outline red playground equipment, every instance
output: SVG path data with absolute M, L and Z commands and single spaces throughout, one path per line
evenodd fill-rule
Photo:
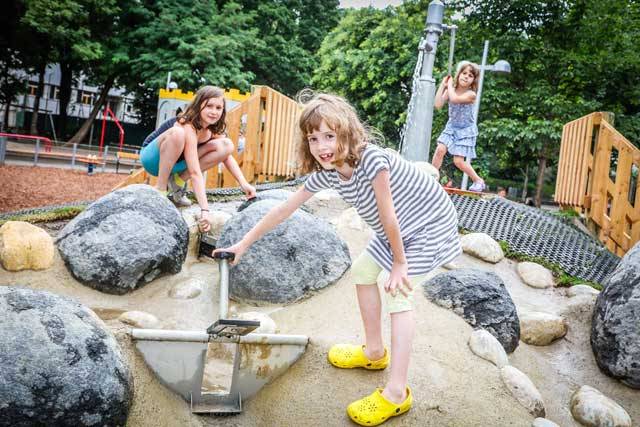
M 122 151 L 124 139 L 124 131 L 119 121 L 108 105 L 106 105 L 103 114 L 101 135 L 99 147 L 99 155 L 102 155 L 103 152 L 104 136 L 105 138 L 106 120 L 108 114 L 119 129 L 119 151 Z

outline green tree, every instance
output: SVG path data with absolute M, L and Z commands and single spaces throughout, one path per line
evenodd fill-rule
M 130 29 L 122 38 L 119 44 L 125 48 L 118 52 L 118 58 L 129 67 L 128 74 L 120 76 L 118 81 L 134 94 L 142 123 L 148 126 L 154 124 L 158 90 L 165 86 L 168 73 L 172 72 L 172 79 L 184 90 L 195 90 L 206 83 L 226 87 L 237 87 L 246 91 L 255 76 L 243 66 L 250 48 L 257 35 L 250 25 L 252 14 L 244 12 L 237 3 L 229 2 L 219 11 L 214 1 L 204 0 L 189 2 L 174 0 L 162 0 L 148 4 L 144 11 L 129 24 Z
M 417 47 L 423 30 L 427 7 L 427 1 L 419 2 L 407 2 L 401 7 L 382 10 L 368 8 L 348 11 L 338 25 L 325 39 L 318 53 L 320 66 L 314 72 L 313 83 L 318 89 L 335 92 L 344 96 L 355 105 L 365 120 L 372 126 L 380 130 L 387 139 L 387 144 L 398 147 L 400 129 L 405 119 L 406 109 L 410 99 L 413 73 L 417 59 Z
M 70 100 L 74 75 L 82 71 L 87 62 L 101 60 L 103 53 L 102 45 L 97 39 L 101 31 L 95 22 L 106 22 L 105 16 L 114 19 L 118 10 L 116 6 L 116 0 L 106 0 L 99 2 L 95 2 L 87 0 L 23 0 L 26 7 L 24 16 L 21 21 L 29 30 L 36 33 L 49 42 L 52 50 L 52 58 L 58 60 L 61 70 L 60 95 L 59 103 L 60 113 L 58 127 L 59 135 L 64 137 L 68 115 L 66 110 Z
M 253 13 L 252 27 L 257 31 L 256 37 L 244 47 L 247 53 L 245 67 L 255 75 L 254 83 L 270 86 L 290 96 L 294 96 L 299 90 L 309 85 L 314 64 L 313 55 L 329 30 L 335 26 L 339 19 L 338 0 L 320 0 L 316 1 L 288 0 L 265 2 L 257 0 L 238 0 L 244 10 Z M 226 0 L 219 0 L 218 4 L 227 4 Z

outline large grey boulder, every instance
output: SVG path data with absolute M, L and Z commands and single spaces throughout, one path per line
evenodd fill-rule
M 466 320 L 470 325 L 484 329 L 493 335 L 502 345 L 507 353 L 513 352 L 518 345 L 520 334 L 520 327 L 516 308 L 501 278 L 494 273 L 471 269 L 458 269 L 439 274 L 423 284 L 425 295 L 433 302 L 443 307 L 451 309 Z
M 0 426 L 22 427 L 37 426 L 125 426 L 133 396 L 133 381 L 130 371 L 114 337 L 108 332 L 100 319 L 89 309 L 67 298 L 46 292 L 16 287 L 0 286 L 0 349 Z
M 242 211 L 254 203 L 259 201 L 268 200 L 286 201 L 294 192 L 281 189 L 272 189 L 268 190 L 257 192 L 255 198 L 247 200 L 240 205 L 237 210 L 238 212 Z
M 188 242 L 188 227 L 179 212 L 168 199 L 147 185 L 132 185 L 109 194 L 99 199 L 66 225 L 57 238 L 58 250 L 74 277 L 88 286 L 107 293 L 116 294 L 125 294 L 148 283 L 161 274 L 168 273 L 174 274 L 179 272 L 186 257 Z
M 593 313 L 591 333 L 591 344 L 597 364 L 604 373 L 619 380 L 630 387 L 640 389 L 640 242 L 625 255 L 614 271 L 603 283 L 604 289 L 597 298 Z
M 334 229 L 323 220 L 298 209 L 286 220 L 251 246 L 237 265 L 230 268 L 229 279 L 230 294 L 235 300 L 252 303 L 290 303 L 298 300 L 337 281 L 350 266 L 351 261 L 347 245 L 337 235 Z M 282 203 L 274 200 L 264 200 L 256 202 L 232 218 L 226 223 L 217 246 L 227 247 L 237 242 L 272 208 Z

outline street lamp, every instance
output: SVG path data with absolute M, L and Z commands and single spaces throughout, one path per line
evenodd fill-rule
M 511 72 L 511 66 L 506 60 L 497 60 L 493 65 L 486 65 L 489 46 L 489 41 L 485 39 L 482 60 L 480 67 L 480 75 L 478 81 L 478 90 L 476 98 L 476 102 L 474 108 L 474 119 L 477 126 L 478 122 L 478 116 L 482 92 L 485 70 L 501 74 L 507 74 Z M 461 189 L 465 190 L 467 189 L 468 175 L 463 174 Z M 470 165 L 470 159 L 466 158 L 465 161 Z

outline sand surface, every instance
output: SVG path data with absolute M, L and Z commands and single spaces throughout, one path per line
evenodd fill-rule
M 328 364 L 325 355 L 332 344 L 340 342 L 359 343 L 363 341 L 363 333 L 355 292 L 347 273 L 340 281 L 305 300 L 288 306 L 250 307 L 232 303 L 230 308 L 238 312 L 255 311 L 267 313 L 275 320 L 280 333 L 308 335 L 311 339 L 304 356 L 282 376 L 267 386 L 254 398 L 245 402 L 243 414 L 230 417 L 195 416 L 190 413 L 188 403 L 160 384 L 147 366 L 127 333 L 128 326 L 116 320 L 121 313 L 131 310 L 145 311 L 159 318 L 164 329 L 202 330 L 217 318 L 218 268 L 211 262 L 200 262 L 195 258 L 192 243 L 189 257 L 179 274 L 163 277 L 125 296 L 103 294 L 79 283 L 69 274 L 58 253 L 53 267 L 45 271 L 8 272 L 0 269 L 0 285 L 20 285 L 67 295 L 94 309 L 114 332 L 130 362 L 135 381 L 135 396 L 128 423 L 129 427 L 148 426 L 352 426 L 344 410 L 350 402 L 372 392 L 376 386 L 383 386 L 388 372 L 337 369 Z M 414 409 L 384 424 L 390 426 L 530 426 L 533 418 L 506 390 L 494 365 L 474 355 L 466 344 L 473 328 L 454 313 L 429 302 L 420 289 L 415 295 L 417 328 L 409 376 L 415 400 Z M 497 264 L 489 264 L 463 254 L 454 263 L 459 267 L 471 267 L 495 272 L 503 279 L 519 311 L 541 311 L 566 315 L 569 327 L 567 336 L 546 347 L 535 347 L 522 343 L 509 357 L 511 364 L 527 374 L 540 391 L 546 404 L 547 418 L 562 426 L 580 426 L 570 415 L 569 404 L 572 393 L 585 384 L 596 388 L 624 407 L 636 425 L 640 424 L 640 390 L 632 390 L 598 371 L 589 343 L 591 297 L 566 298 L 564 289 L 534 289 L 523 284 L 516 271 L 516 262 L 506 259 Z M 338 233 L 348 244 L 352 257 L 357 256 L 366 246 L 369 231 L 361 231 L 348 224 L 337 224 Z M 203 290 L 197 298 L 188 300 L 173 299 L 168 296 L 170 289 L 187 281 L 199 284 Z M 347 206 L 332 200 L 312 202 L 315 214 L 328 219 L 336 219 Z M 224 205 L 212 205 L 212 209 L 234 210 L 237 201 Z M 387 344 L 390 319 L 384 316 Z M 188 220 L 192 214 L 187 210 L 183 213 Z

